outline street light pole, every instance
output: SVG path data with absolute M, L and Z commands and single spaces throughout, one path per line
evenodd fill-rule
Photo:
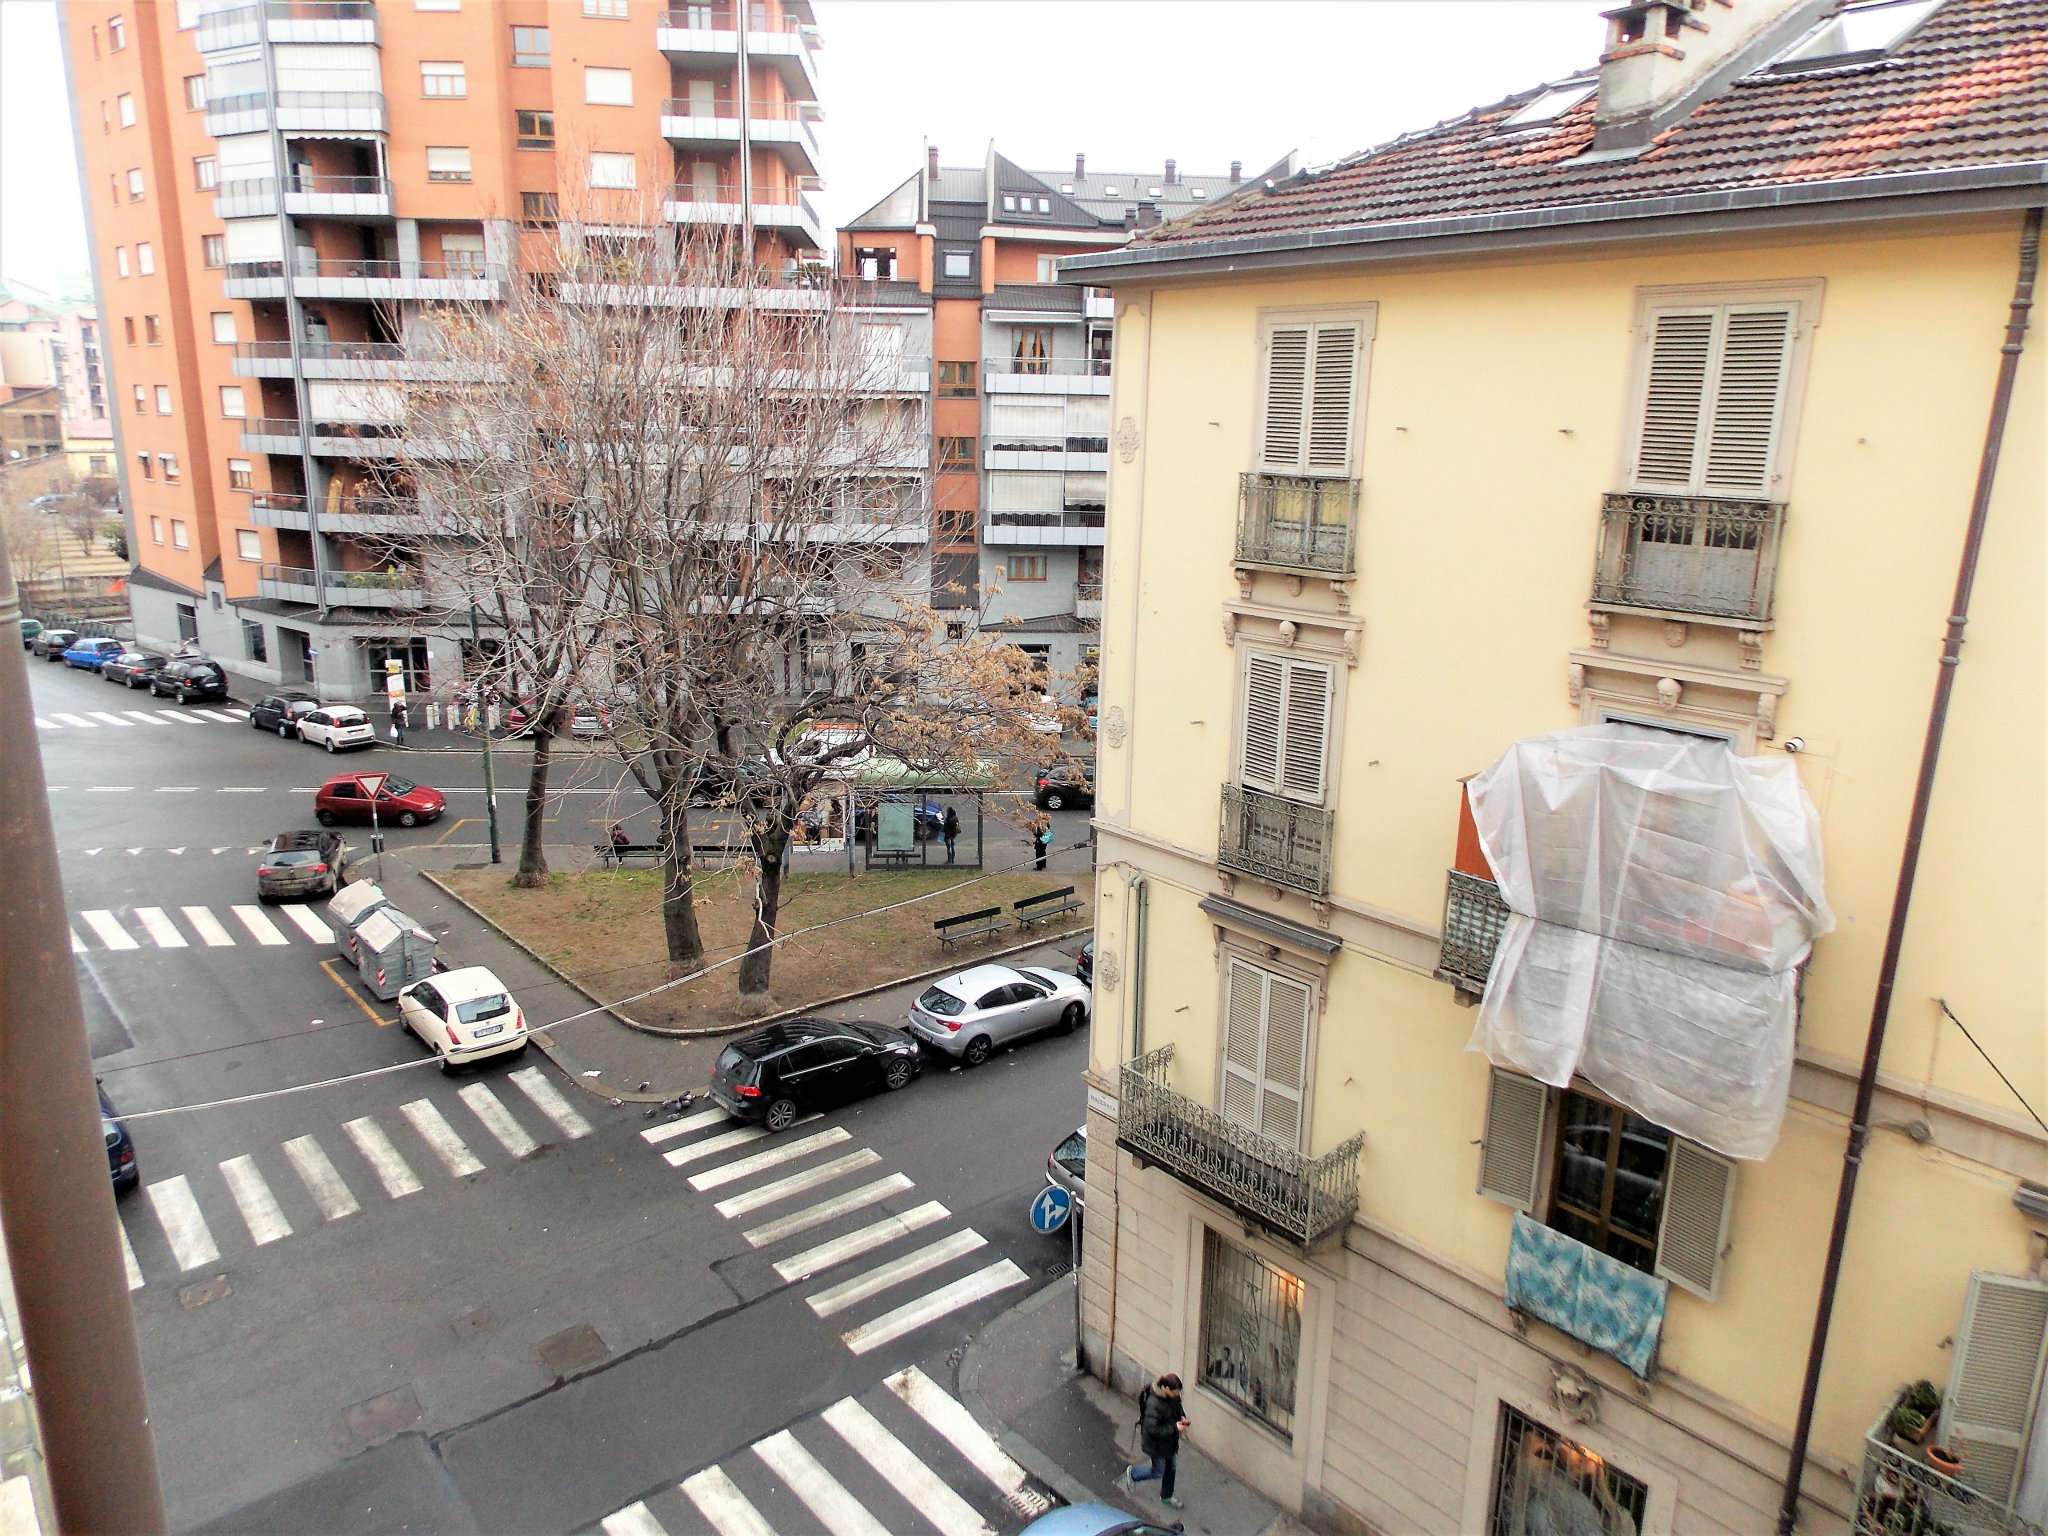
M 482 760 L 491 864 L 501 863 L 500 835 L 495 795 L 491 739 L 483 701 L 480 697 L 477 701 L 477 722 L 483 745 Z M 470 606 L 470 623 L 474 653 L 481 659 L 480 629 L 477 606 L 473 601 Z

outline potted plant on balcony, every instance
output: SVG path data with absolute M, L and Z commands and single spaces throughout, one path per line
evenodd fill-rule
M 1931 1444 L 1925 1447 L 1924 1456 L 1929 1466 L 1946 1477 L 1954 1478 L 1959 1474 L 1966 1459 L 1966 1449 L 1960 1440 L 1951 1439 L 1947 1444 Z
M 1890 1427 L 1895 1441 L 1904 1450 L 1924 1445 L 1931 1432 L 1940 1407 L 1940 1394 L 1929 1381 L 1923 1379 L 1904 1389 L 1895 1408 Z

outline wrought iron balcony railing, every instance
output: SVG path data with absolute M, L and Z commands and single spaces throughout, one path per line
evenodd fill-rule
M 1437 977 L 1454 985 L 1459 991 L 1482 994 L 1509 912 L 1495 882 L 1456 870 L 1447 871 L 1446 897 Z
M 1938 1471 L 1920 1453 L 1903 1448 L 1892 1439 L 1890 1426 L 1900 1400 L 1892 1399 L 1866 1434 L 1856 1487 L 1857 1505 L 1852 1536 L 1889 1536 L 1901 1532 L 1947 1533 L 1951 1536 L 2018 1536 L 2036 1529 L 2015 1512 L 1963 1482 Z
M 1239 476 L 1239 507 L 1234 563 L 1345 578 L 1355 575 L 1356 543 L 1360 481 L 1245 473 Z
M 1764 624 L 1772 618 L 1775 579 L 1786 509 L 1780 502 L 1610 492 L 1604 496 L 1592 593 L 1595 605 L 1642 609 L 1738 623 Z
M 1328 894 L 1333 837 L 1334 812 L 1327 807 L 1312 805 L 1228 782 L 1222 786 L 1218 865 L 1224 869 L 1320 898 Z
M 1274 1234 L 1306 1249 L 1343 1230 L 1355 1214 L 1359 1205 L 1358 1165 L 1365 1138 L 1362 1132 L 1315 1159 L 1229 1120 L 1168 1086 L 1168 1070 L 1175 1048 L 1170 1043 L 1122 1065 L 1117 1143 L 1142 1161 L 1162 1168 L 1179 1180 Z

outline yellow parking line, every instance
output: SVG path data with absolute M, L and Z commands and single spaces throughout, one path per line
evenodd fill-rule
M 459 819 L 450 825 L 439 838 L 435 839 L 436 844 L 446 844 L 458 830 L 467 825 L 477 822 L 481 818 L 471 818 L 467 817 Z
M 388 1027 L 397 1023 L 397 1018 L 386 1018 L 381 1016 L 365 1002 L 355 988 L 334 969 L 337 961 L 330 959 L 320 962 L 320 969 L 348 996 L 370 1021 L 380 1027 Z

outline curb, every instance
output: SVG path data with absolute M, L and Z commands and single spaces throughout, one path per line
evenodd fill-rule
M 1069 1279 L 1064 1277 L 1049 1283 L 984 1326 L 966 1345 L 959 1366 L 957 1383 L 962 1401 L 979 1423 L 994 1427 L 999 1444 L 1032 1475 L 1055 1490 L 1070 1506 L 1100 1503 L 1102 1497 L 1075 1479 L 1051 1456 L 996 1417 L 978 1388 L 985 1352 L 981 1340 L 1005 1327 L 1013 1318 L 1028 1315 L 1063 1298 Z

